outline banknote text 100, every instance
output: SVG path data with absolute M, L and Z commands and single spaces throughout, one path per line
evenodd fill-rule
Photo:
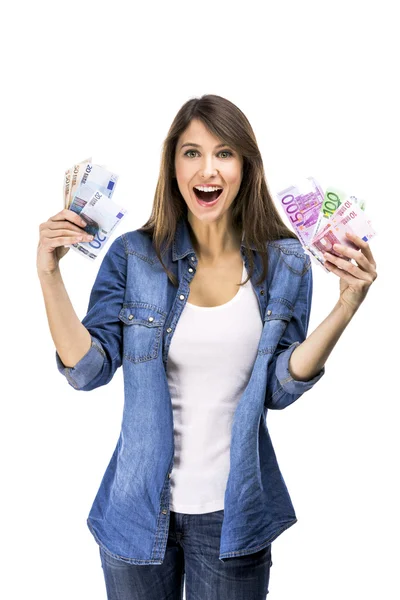
M 323 213 L 325 218 L 329 219 L 341 204 L 339 196 L 333 191 L 328 191 L 325 201 L 323 203 Z

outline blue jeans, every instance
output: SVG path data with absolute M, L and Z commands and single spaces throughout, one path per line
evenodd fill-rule
M 268 593 L 271 559 L 271 544 L 256 553 L 227 559 L 225 563 L 219 560 L 219 544 L 224 510 L 201 514 L 187 514 L 171 511 L 169 532 L 165 556 L 162 565 L 132 565 L 111 557 L 100 548 L 100 553 L 108 600 L 183 600 L 183 588 L 185 575 L 185 600 L 265 600 Z

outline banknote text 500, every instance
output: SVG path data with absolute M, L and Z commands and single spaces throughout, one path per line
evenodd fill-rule
M 300 212 L 294 196 L 292 194 L 288 194 L 282 198 L 281 203 L 285 206 L 285 210 L 288 216 L 292 222 L 298 226 L 303 224 L 303 220 L 302 213 Z M 295 213 L 294 219 L 292 213 Z

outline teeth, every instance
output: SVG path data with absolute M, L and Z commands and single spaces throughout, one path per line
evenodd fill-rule
M 223 189 L 220 187 L 215 186 L 215 187 L 196 186 L 195 186 L 195 189 L 197 189 L 204 192 L 213 192 L 219 190 Z

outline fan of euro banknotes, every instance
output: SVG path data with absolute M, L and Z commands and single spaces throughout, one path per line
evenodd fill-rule
M 87 224 L 83 229 L 94 236 L 93 241 L 75 243 L 69 246 L 74 250 L 89 259 L 94 260 L 102 250 L 117 226 L 128 211 L 112 201 L 112 199 L 118 179 L 117 175 L 104 166 L 92 164 L 92 159 L 88 158 L 65 171 L 64 182 L 64 207 L 77 213 Z
M 323 268 L 326 273 L 331 273 L 324 265 L 325 261 L 323 252 L 328 252 L 351 262 L 351 258 L 338 254 L 332 246 L 336 243 L 358 250 L 360 249 L 345 236 L 347 231 L 356 235 L 367 242 L 376 234 L 365 212 L 365 201 L 355 196 L 351 196 L 336 187 L 329 187 L 324 191 L 314 177 L 308 177 L 299 183 L 291 186 L 277 193 L 277 197 L 302 245 L 304 252 L 308 254 L 314 262 Z

